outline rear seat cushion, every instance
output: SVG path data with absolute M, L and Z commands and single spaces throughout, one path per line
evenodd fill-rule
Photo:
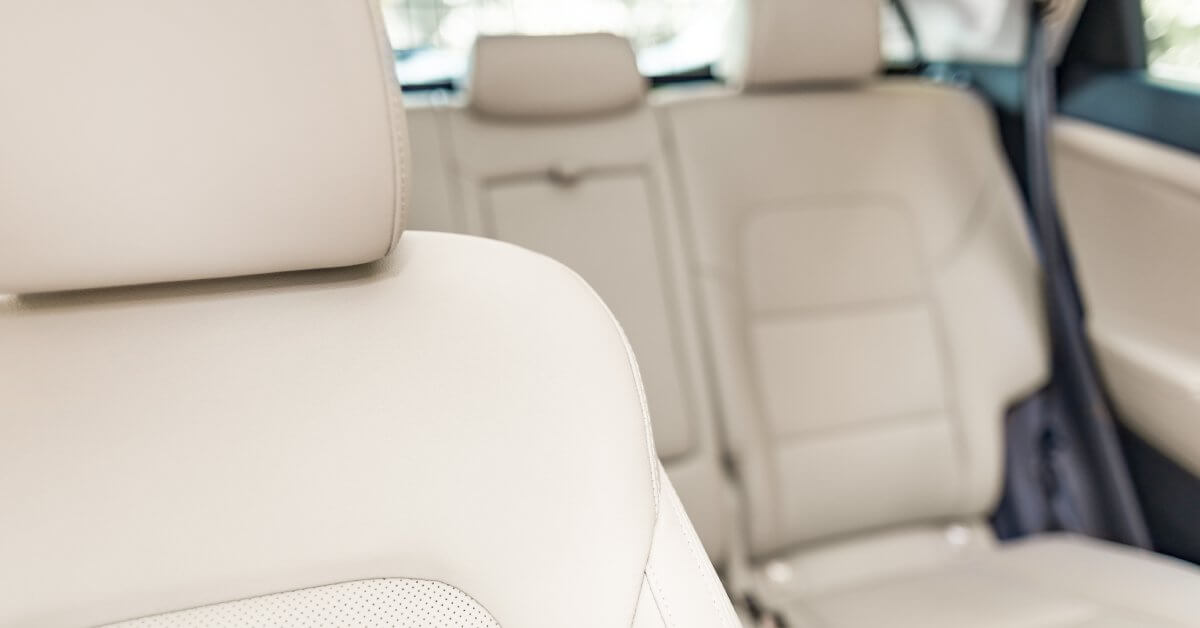
M 958 628 L 967 627 L 1021 628 L 1038 627 L 1103 628 L 1143 628 L 1200 626 L 1197 579 L 1194 567 L 1150 553 L 1076 536 L 1044 535 L 988 551 L 969 552 L 939 562 L 846 583 L 839 587 L 807 594 L 788 595 L 785 591 L 777 591 L 776 606 L 786 611 L 796 627 L 815 626 L 845 628 Z

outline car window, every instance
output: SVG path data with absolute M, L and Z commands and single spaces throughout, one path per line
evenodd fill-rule
M 914 25 L 924 60 L 939 62 L 960 61 L 994 64 L 1013 64 L 1019 62 L 1023 53 L 1028 11 L 1026 2 L 1019 0 L 899 0 Z M 883 56 L 890 61 L 903 61 L 912 53 L 895 11 L 893 2 L 888 2 L 888 9 L 883 16 Z
M 1200 85 L 1200 0 L 1143 0 L 1144 25 L 1147 41 L 1148 67 L 1151 74 L 1155 77 Z
M 389 34 L 397 58 L 397 74 L 404 85 L 440 84 L 464 77 L 470 48 L 479 34 L 558 34 L 584 32 L 612 32 L 630 39 L 637 52 L 640 69 L 646 76 L 664 76 L 702 68 L 714 62 L 720 54 L 735 0 L 382 0 Z M 969 60 L 1007 63 L 1019 60 L 1025 25 L 1023 3 L 988 0 L 903 0 L 916 26 L 926 60 Z M 896 65 L 914 60 L 914 48 L 890 0 L 879 0 L 884 8 L 881 33 L 883 58 Z
M 383 0 L 385 17 L 392 45 L 396 51 L 398 76 L 403 84 L 425 84 L 457 79 L 464 75 L 470 48 L 477 35 L 514 33 L 535 34 L 555 34 L 604 31 L 629 37 L 637 51 L 641 71 L 648 76 L 672 74 L 706 66 L 716 59 L 733 0 Z

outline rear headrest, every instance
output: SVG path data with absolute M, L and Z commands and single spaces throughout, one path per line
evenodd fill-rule
M 530 119 L 599 116 L 630 109 L 644 102 L 647 83 L 639 72 L 634 51 L 627 40 L 611 34 L 594 33 L 556 36 L 482 36 L 477 39 L 472 55 L 469 82 L 470 107 L 481 115 Z
M 747 89 L 782 87 L 806 83 L 840 83 L 863 81 L 875 75 L 881 65 L 879 0 L 737 0 L 725 54 L 717 67 L 717 72 L 729 82 Z
M 28 293 L 223 277 L 360 264 L 383 258 L 395 244 L 403 225 L 407 147 L 402 106 L 377 0 L 259 0 L 49 2 L 43 0 L 4 0 L 0 10 L 0 293 Z

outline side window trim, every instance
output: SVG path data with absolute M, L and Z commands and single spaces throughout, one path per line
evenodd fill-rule
M 1060 113 L 1148 139 L 1200 155 L 1200 126 L 1194 123 L 1200 115 L 1200 83 L 1194 86 L 1156 78 L 1149 72 L 1146 38 L 1141 0 L 1089 0 L 1082 13 L 1074 36 L 1069 44 L 1059 71 Z

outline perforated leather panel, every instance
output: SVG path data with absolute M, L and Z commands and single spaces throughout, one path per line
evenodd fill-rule
M 439 582 L 405 579 L 378 579 L 331 585 L 217 604 L 112 624 L 111 628 L 230 628 L 270 626 L 291 627 L 358 626 L 385 626 L 407 628 L 499 628 L 500 624 L 477 602 L 458 589 Z

